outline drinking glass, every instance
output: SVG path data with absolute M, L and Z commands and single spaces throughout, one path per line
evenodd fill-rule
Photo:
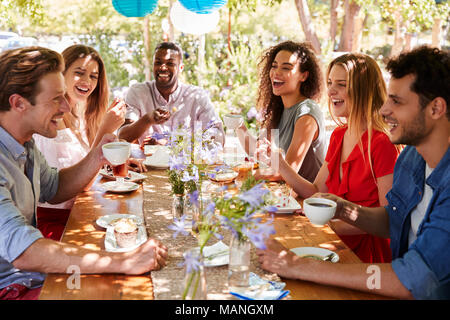
M 121 141 L 104 144 L 102 147 L 103 154 L 107 161 L 110 163 L 113 170 L 113 174 L 116 179 L 116 183 L 119 185 L 124 185 L 124 179 L 128 174 L 127 160 L 130 156 L 131 152 L 131 147 L 130 143 Z

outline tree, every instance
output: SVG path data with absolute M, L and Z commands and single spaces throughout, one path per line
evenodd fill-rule
M 16 26 L 16 20 L 21 17 L 26 18 L 32 23 L 40 23 L 44 20 L 45 16 L 41 2 L 41 0 L 0 0 L 0 26 L 8 28 L 12 28 Z
M 306 40 L 310 42 L 316 54 L 321 54 L 322 50 L 321 49 L 321 45 L 318 37 L 315 31 L 314 24 L 313 24 L 307 0 L 294 0 L 298 11 L 299 17 Z

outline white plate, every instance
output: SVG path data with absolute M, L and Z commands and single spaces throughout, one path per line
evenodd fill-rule
M 100 227 L 107 228 L 112 226 L 114 226 L 110 223 L 117 219 L 125 218 L 129 218 L 134 220 L 137 225 L 141 225 L 144 223 L 143 222 L 142 218 L 135 215 L 127 214 L 122 214 L 118 213 L 118 214 L 105 215 L 97 219 L 96 222 Z
M 106 232 L 105 241 L 105 250 L 109 252 L 125 252 L 130 251 L 135 249 L 147 241 L 147 236 L 146 229 L 143 225 L 139 225 L 141 226 L 138 226 L 138 232 L 137 236 L 136 245 L 131 247 L 123 248 L 117 246 L 116 239 L 114 233 L 114 227 L 108 227 Z
M 280 203 L 274 206 L 278 208 L 277 213 L 291 213 L 297 210 L 301 209 L 301 206 L 296 199 L 291 196 L 289 198 L 289 202 L 285 207 L 281 207 Z
M 228 183 L 233 182 L 238 175 L 238 172 L 234 171 L 235 170 L 223 171 L 216 172 L 213 170 L 207 171 L 207 175 L 209 179 L 215 182 L 224 183 Z
M 334 255 L 331 261 L 331 262 L 336 263 L 339 261 L 339 255 L 336 253 L 330 250 L 322 248 L 314 247 L 297 247 L 289 250 L 293 252 L 298 256 L 313 255 L 320 256 L 318 257 L 324 258 L 328 255 L 332 253 L 334 253 Z
M 154 154 L 158 149 L 158 148 L 162 146 L 156 145 L 144 145 L 144 153 L 146 156 L 150 156 Z
M 205 246 L 203 250 L 204 257 L 204 266 L 209 267 L 221 266 L 226 265 L 229 263 L 229 247 L 221 241 L 220 241 L 215 244 L 211 246 Z M 208 257 L 212 257 L 209 260 Z
M 145 175 L 132 171 L 128 171 L 129 173 L 129 177 L 124 179 L 126 180 L 125 181 L 135 182 L 139 182 L 143 181 L 146 177 Z M 104 169 L 101 169 L 99 173 L 102 176 L 107 179 L 111 180 L 115 180 L 117 179 L 113 176 L 112 172 L 108 172 Z
M 143 164 L 149 167 L 157 169 L 168 169 L 169 167 L 169 154 L 162 150 L 158 149 L 158 151 L 154 154 L 153 155 L 148 157 L 144 160 Z
M 125 181 L 124 183 L 119 185 L 116 181 L 109 181 L 111 182 L 106 182 L 101 185 L 104 190 L 109 192 L 118 193 L 128 193 L 136 190 L 139 188 L 139 184 L 132 182 Z

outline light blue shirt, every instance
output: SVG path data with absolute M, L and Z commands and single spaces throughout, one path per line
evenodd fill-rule
M 56 169 L 49 167 L 44 157 L 36 147 L 33 139 L 22 145 L 15 140 L 9 133 L 0 126 L 0 289 L 14 283 L 20 284 L 30 288 L 41 286 L 46 274 L 24 271 L 15 268 L 11 263 L 16 259 L 31 245 L 37 240 L 43 237 L 40 231 L 35 228 L 36 224 L 35 214 L 37 203 L 48 201 L 54 197 L 58 188 L 58 173 Z

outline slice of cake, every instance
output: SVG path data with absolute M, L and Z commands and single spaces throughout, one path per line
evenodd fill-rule
M 116 240 L 117 246 L 123 248 L 131 247 L 136 245 L 137 238 L 138 228 L 134 220 L 129 218 L 122 218 L 117 221 L 114 225 L 114 233 Z

